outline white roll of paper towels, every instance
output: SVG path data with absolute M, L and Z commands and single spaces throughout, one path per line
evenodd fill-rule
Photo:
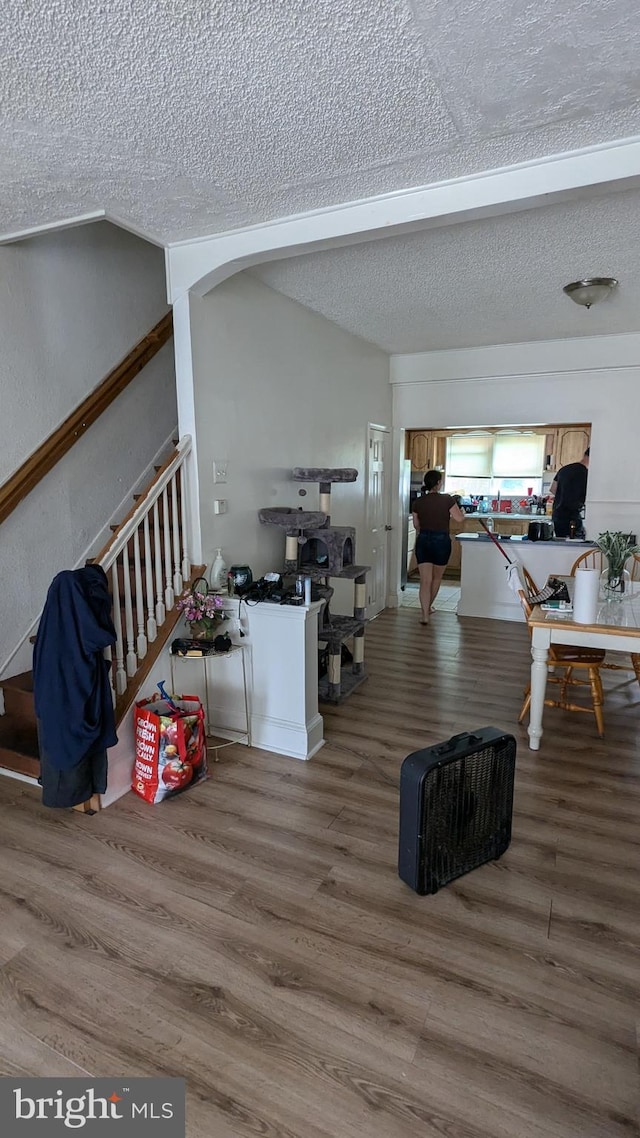
M 575 572 L 575 583 L 573 603 L 573 615 L 576 623 L 591 624 L 595 623 L 597 615 L 600 574 L 599 569 L 589 568 L 578 568 Z

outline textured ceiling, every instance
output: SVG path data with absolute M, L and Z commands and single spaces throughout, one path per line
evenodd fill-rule
M 0 12 L 0 235 L 103 209 L 160 242 L 184 239 L 632 135 L 638 132 L 640 23 L 636 0 L 451 0 L 104 0 L 4 0 Z
M 269 285 L 391 353 L 640 331 L 640 190 L 635 190 L 588 198 L 407 235 L 289 259 L 251 269 L 251 273 Z M 613 294 L 587 311 L 563 295 L 562 287 L 572 280 L 595 276 L 613 276 L 621 282 Z

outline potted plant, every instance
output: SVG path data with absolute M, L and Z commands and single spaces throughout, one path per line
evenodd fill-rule
M 226 618 L 223 608 L 224 602 L 222 596 L 211 592 L 206 578 L 199 576 L 177 601 L 177 607 L 183 614 L 194 639 L 213 639 L 215 625 Z
M 597 536 L 596 545 L 606 558 L 607 563 L 601 574 L 601 587 L 604 598 L 608 600 L 622 600 L 629 592 L 631 577 L 624 565 L 630 556 L 640 551 L 640 547 L 636 543 L 634 535 L 624 533 L 620 531 L 607 531 Z

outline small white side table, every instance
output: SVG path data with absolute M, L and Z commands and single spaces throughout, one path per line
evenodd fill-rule
M 180 665 L 202 665 L 206 730 L 206 735 L 214 735 L 219 734 L 233 742 L 239 742 L 251 747 L 251 724 L 247 685 L 247 678 L 245 658 L 245 646 L 241 644 L 234 644 L 227 652 L 201 656 L 183 656 L 176 654 L 170 654 L 171 668 L 171 682 L 172 692 L 177 692 L 176 681 L 176 662 Z M 214 663 L 219 667 L 223 666 L 223 662 L 240 652 L 242 665 L 243 697 L 246 729 L 242 731 L 219 724 L 213 724 L 211 720 L 210 679 L 210 668 Z

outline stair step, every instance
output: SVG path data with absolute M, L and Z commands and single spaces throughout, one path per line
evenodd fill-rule
M 0 688 L 33 693 L 33 675 L 31 671 L 25 671 L 25 672 L 0 680 Z
M 35 711 L 32 673 L 28 672 L 0 682 L 3 692 L 4 698 L 5 716 L 11 716 L 13 722 L 22 726 L 35 730 L 36 718 Z
M 35 728 L 26 728 L 12 723 L 3 723 L 7 716 L 0 716 L 0 767 L 33 777 L 37 778 L 40 773 L 37 736 Z

